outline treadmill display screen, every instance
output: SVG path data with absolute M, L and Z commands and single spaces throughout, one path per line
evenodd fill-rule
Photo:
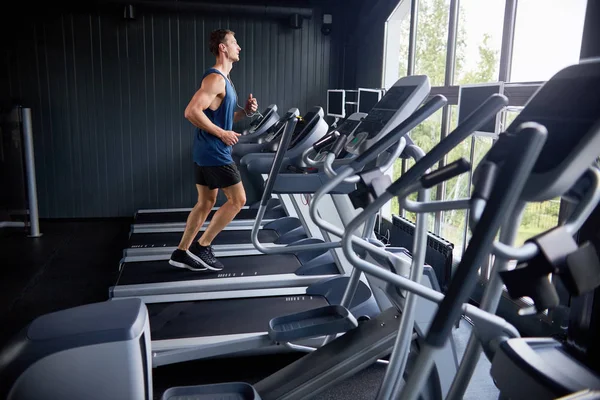
M 462 124 L 464 120 L 491 96 L 500 92 L 500 85 L 479 85 L 481 86 L 463 87 L 461 88 L 459 104 L 459 112 L 458 125 Z M 477 129 L 478 132 L 496 133 L 496 118 L 490 118 L 483 126 Z
M 417 86 L 397 86 L 391 88 L 385 95 L 373 108 L 365 119 L 360 129 L 368 133 L 368 138 L 371 139 L 376 136 L 416 90 Z
M 344 113 L 344 93 L 340 91 L 329 91 L 328 94 L 327 110 L 327 114 L 331 116 L 338 116 L 343 117 Z
M 381 91 L 359 90 L 358 108 L 358 112 L 369 113 L 374 106 L 379 102 L 380 98 Z
M 362 121 L 356 120 L 346 120 L 337 130 L 340 134 L 344 135 L 348 135 L 352 133 L 361 122 Z
M 418 86 L 397 86 L 391 88 L 380 101 L 376 104 L 374 108 L 377 109 L 396 111 L 407 101 L 410 96 L 415 90 Z
M 560 79 L 552 79 L 545 84 L 507 129 L 507 132 L 514 133 L 520 124 L 527 121 L 537 122 L 545 126 L 548 131 L 548 137 L 545 145 L 533 169 L 535 173 L 542 173 L 550 170 L 562 162 L 596 122 L 600 120 L 600 75 L 596 72 L 593 77 L 582 73 L 576 77 Z

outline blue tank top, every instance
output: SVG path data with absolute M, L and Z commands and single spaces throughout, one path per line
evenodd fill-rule
M 193 145 L 193 159 L 196 164 L 200 166 L 219 166 L 232 164 L 233 160 L 231 154 L 232 146 L 227 146 L 223 141 L 215 136 L 196 127 Z M 224 77 L 226 85 L 226 93 L 219 107 L 214 111 L 209 108 L 203 111 L 207 117 L 217 126 L 225 130 L 232 130 L 234 114 L 237 101 L 237 95 L 230 81 L 217 69 L 211 68 L 204 73 L 202 80 L 208 75 L 212 73 L 218 73 Z

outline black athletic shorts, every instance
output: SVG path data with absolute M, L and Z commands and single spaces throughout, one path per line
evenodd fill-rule
M 235 163 L 221 166 L 199 166 L 195 163 L 195 178 L 196 184 L 209 187 L 209 189 L 224 188 L 234 185 L 241 182 L 241 176 Z

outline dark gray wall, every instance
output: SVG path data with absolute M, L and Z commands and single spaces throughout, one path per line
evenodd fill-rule
M 400 0 L 374 0 L 367 2 L 357 2 L 355 7 L 349 9 L 346 17 L 348 21 L 348 31 L 345 37 L 345 45 L 347 56 L 344 64 L 345 76 L 344 83 L 347 89 L 354 89 L 358 87 L 368 87 L 377 88 L 382 86 L 385 33 L 385 23 L 398 4 Z
M 5 41 L 0 63 L 0 96 L 5 106 L 10 99 L 32 108 L 40 217 L 103 217 L 130 216 L 139 208 L 191 207 L 196 197 L 193 181 L 191 154 L 193 127 L 183 116 L 185 106 L 199 86 L 202 73 L 215 62 L 206 45 L 209 32 L 219 26 L 233 29 L 242 48 L 241 61 L 234 66 L 231 76 L 237 90 L 241 107 L 250 91 L 259 101 L 261 111 L 270 103 L 276 103 L 281 111 L 297 106 L 303 114 L 315 104 L 325 107 L 327 87 L 336 86 L 343 64 L 339 62 L 340 46 L 332 46 L 332 36 L 321 35 L 321 14 L 317 9 L 311 20 L 304 20 L 302 29 L 292 30 L 277 20 L 253 17 L 228 17 L 190 12 L 171 13 L 137 10 L 135 20 L 124 20 L 122 11 L 55 12 L 43 17 L 32 16 L 13 24 Z M 331 61 L 332 50 L 336 56 L 335 63 Z

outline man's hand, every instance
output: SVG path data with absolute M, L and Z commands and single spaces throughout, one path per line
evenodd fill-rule
M 255 97 L 254 99 L 251 93 L 247 100 L 245 108 L 246 113 L 254 113 L 257 111 L 258 107 L 258 103 Z
M 219 138 L 228 146 L 232 146 L 238 142 L 238 137 L 242 135 L 233 131 L 223 131 L 220 136 Z

